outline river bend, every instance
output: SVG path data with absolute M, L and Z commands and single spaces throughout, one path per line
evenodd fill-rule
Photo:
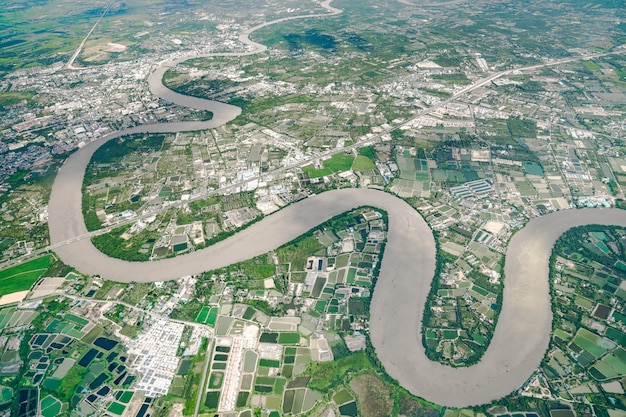
M 374 206 L 387 211 L 389 218 L 388 241 L 371 305 L 370 336 L 378 356 L 388 373 L 412 393 L 438 404 L 458 407 L 486 403 L 506 395 L 521 386 L 539 365 L 548 346 L 552 320 L 548 279 L 549 256 L 555 241 L 569 228 L 585 224 L 626 225 L 626 211 L 611 209 L 566 210 L 535 219 L 511 239 L 506 255 L 505 268 L 506 281 L 502 309 L 491 344 L 480 362 L 468 368 L 453 368 L 428 360 L 422 347 L 421 324 L 425 303 L 433 279 L 436 247 L 431 229 L 418 213 L 404 201 L 390 194 L 368 189 L 345 189 L 329 191 L 303 200 L 269 216 L 231 237 L 208 248 L 174 258 L 142 263 L 112 259 L 97 250 L 86 236 L 87 232 L 81 210 L 81 190 L 85 170 L 94 152 L 107 141 L 126 134 L 199 130 L 221 126 L 239 116 L 241 109 L 227 104 L 180 95 L 166 88 L 161 82 L 163 73 L 177 62 L 170 62 L 159 67 L 149 78 L 151 90 L 157 96 L 176 104 L 213 112 L 213 120 L 201 122 L 180 122 L 141 126 L 107 135 L 86 145 L 70 156 L 60 169 L 53 186 L 49 206 L 49 222 L 51 245 L 59 245 L 56 252 L 63 261 L 82 272 L 121 282 L 153 282 L 173 279 L 218 268 L 268 252 L 295 238 L 335 215 L 363 205 Z M 265 47 L 249 40 L 248 35 L 254 30 L 279 21 L 322 15 L 287 18 L 261 25 L 244 32 L 239 38 L 252 49 L 244 55 L 261 52 Z M 341 13 L 327 2 L 321 3 L 331 15 Z

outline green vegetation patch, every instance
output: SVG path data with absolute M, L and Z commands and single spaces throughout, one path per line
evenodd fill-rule
M 211 392 L 207 392 L 205 399 L 205 406 L 210 409 L 214 410 L 218 408 L 219 403 L 220 393 L 219 391 L 209 391 Z
M 302 412 L 303 405 L 305 397 L 307 390 L 306 388 L 299 388 L 301 389 L 290 390 L 286 390 L 283 405 L 283 412 L 288 413 L 298 414 Z
M 75 323 L 81 326 L 82 327 L 86 326 L 89 322 L 88 320 L 81 317 L 76 316 L 72 314 L 68 313 L 63 317 L 67 320 Z
M 218 315 L 219 309 L 216 307 L 203 307 L 200 311 L 196 317 L 196 322 L 201 323 L 207 324 L 211 326 L 215 325 Z
M 135 235 L 127 241 L 120 237 L 130 230 L 130 226 L 123 226 L 101 235 L 93 236 L 91 239 L 95 247 L 102 252 L 112 257 L 129 261 L 147 261 L 151 257 L 149 251 L 144 253 L 140 252 L 142 248 L 147 242 L 151 236 L 145 230 Z
M 470 80 L 462 73 L 446 73 L 442 74 L 437 74 L 433 75 L 433 79 L 453 83 L 459 85 L 466 85 L 470 83 Z
M 376 169 L 376 165 L 375 164 L 371 159 L 365 156 L 360 155 L 356 157 L 352 166 L 352 170 L 356 172 L 359 172 Z
M 216 322 L 218 314 L 218 308 L 214 307 L 213 306 L 210 310 L 206 320 L 205 323 L 211 326 L 214 326 Z
M 318 178 L 336 173 L 350 170 L 354 161 L 354 157 L 350 154 L 341 153 L 333 155 L 330 159 L 323 161 L 323 168 L 319 169 L 315 169 L 312 164 L 302 168 L 303 172 L 308 174 L 310 178 Z
M 443 335 L 444 339 L 449 340 L 453 340 L 457 338 L 458 336 L 458 331 L 456 330 L 447 329 L 443 330 Z
M 43 276 L 50 266 L 52 255 L 49 254 L 7 269 L 0 271 L 0 296 L 16 292 L 28 290 L 37 280 Z
M 326 392 L 330 389 L 342 385 L 346 377 L 351 373 L 365 371 L 369 369 L 373 369 L 372 365 L 366 353 L 362 351 L 357 353 L 349 355 L 331 362 L 316 363 L 312 363 L 306 372 L 311 378 L 308 383 L 308 387 L 319 392 Z
M 211 373 L 209 381 L 209 388 L 212 389 L 217 389 L 221 388 L 223 382 L 224 372 L 215 371 Z
M 587 299 L 583 297 L 575 297 L 575 301 L 574 299 L 575 304 L 579 306 L 588 310 L 590 310 L 593 308 L 594 304 L 592 301 Z
M 482 288 L 478 286 L 474 285 L 473 287 L 472 285 L 472 290 L 485 297 L 489 294 L 489 292 Z
M 15 311 L 15 308 L 6 308 L 0 311 L 0 330 L 3 330 L 9 323 Z
M 117 402 L 112 402 L 109 406 L 107 410 L 108 411 L 114 414 L 121 415 L 123 414 L 126 408 L 126 406 Z
M 366 146 L 368 147 L 359 148 L 358 153 L 360 156 L 364 156 L 371 160 L 376 160 L 376 153 L 373 147 L 371 146 Z
M 46 378 L 42 384 L 42 385 L 45 389 L 50 391 L 54 391 L 58 388 L 61 383 L 61 379 L 47 378 Z
M 324 248 L 314 236 L 310 235 L 299 238 L 288 244 L 276 250 L 276 253 L 281 263 L 292 263 L 292 269 L 299 270 L 305 269 L 304 268 L 307 258 L 318 251 Z
M 57 399 L 49 395 L 42 399 L 40 404 L 41 412 L 42 417 L 55 417 L 59 415 L 62 407 L 62 403 Z
M 350 401 L 354 400 L 353 396 L 350 394 L 348 390 L 344 389 L 343 389 L 339 391 L 333 396 L 333 400 L 337 405 L 341 405 Z
M 256 312 L 256 310 L 248 306 L 242 317 L 243 319 L 247 320 L 251 320 L 254 315 Z
M 128 404 L 132 398 L 134 394 L 134 392 L 132 391 L 124 391 L 118 400 L 122 403 L 124 404 Z
M 278 333 L 268 332 L 263 332 L 260 337 L 260 342 L 263 343 L 277 343 L 278 341 Z
M 272 368 L 279 368 L 280 366 L 280 361 L 276 360 L 265 359 L 261 359 L 259 365 L 260 366 L 262 366 Z
M 237 402 L 236 407 L 237 405 L 237 408 L 241 407 L 245 407 L 247 403 L 248 395 L 249 397 L 249 392 L 248 392 L 243 391 L 238 393 Z
M 590 70 L 599 70 L 603 68 L 597 63 L 593 61 L 583 61 L 582 63 L 584 67 Z
M 8 387 L 0 386 L 0 404 L 4 403 L 12 399 L 13 394 L 13 390 L 12 389 Z
M 349 284 L 353 284 L 356 276 L 356 268 L 349 268 L 347 277 L 346 282 Z
M 300 334 L 296 332 L 284 332 L 279 334 L 278 343 L 285 345 L 299 344 L 300 340 Z
M 507 118 L 507 126 L 512 137 L 527 138 L 536 138 L 537 134 L 537 126 L 535 121 L 516 118 Z
M 204 323 L 206 319 L 208 316 L 209 311 L 209 307 L 203 307 L 200 311 L 196 317 L 196 322 L 200 323 Z
M 32 99 L 35 93 L 31 92 L 26 92 L 15 91 L 11 92 L 0 92 L 0 107 L 6 106 L 10 106 L 14 105 L 19 104 L 25 101 L 29 103 L 33 101 Z

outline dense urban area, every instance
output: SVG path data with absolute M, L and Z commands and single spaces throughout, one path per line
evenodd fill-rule
M 403 329 L 407 349 L 423 349 L 427 358 L 454 370 L 479 365 L 495 337 L 510 272 L 504 272 L 512 239 L 535 219 L 583 209 L 626 209 L 626 10 L 619 1 L 364 1 L 235 0 L 208 4 L 198 1 L 141 0 L 76 2 L 7 0 L 0 24 L 0 416 L 163 416 L 278 417 L 284 415 L 373 417 L 396 416 L 459 417 L 626 417 L 626 224 L 581 226 L 567 231 L 555 243 L 548 263 L 552 319 L 544 358 L 508 396 L 452 406 L 417 396 L 392 372 L 370 335 L 375 287 L 385 281 L 383 259 L 392 259 L 393 217 L 374 200 L 332 217 L 305 233 L 251 259 L 162 282 L 140 275 L 125 283 L 78 269 L 62 256 L 81 240 L 114 260 L 150 264 L 191 257 L 281 214 L 337 189 L 372 189 L 392 195 L 418 213 L 433 232 L 436 257 L 429 283 L 419 329 Z M 53 235 L 49 201 L 65 163 L 93 146 L 79 193 L 86 231 L 60 240 Z M 422 381 L 438 378 L 415 369 L 409 372 Z M 209 104 L 209 99 L 231 105 L 226 110 Z M 274 231 L 290 230 L 291 224 L 279 224 Z

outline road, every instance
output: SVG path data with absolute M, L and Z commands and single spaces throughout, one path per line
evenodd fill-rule
M 110 2 L 96 22 L 92 27 L 73 54 L 68 62 L 64 67 L 71 70 L 76 70 L 81 68 L 74 66 L 74 63 L 77 58 L 82 50 L 85 44 L 100 22 L 113 5 L 113 2 Z

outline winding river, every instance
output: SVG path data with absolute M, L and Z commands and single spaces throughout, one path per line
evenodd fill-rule
M 59 245 L 55 251 L 63 261 L 82 272 L 121 282 L 150 282 L 174 279 L 229 265 L 275 249 L 335 215 L 363 205 L 375 206 L 387 211 L 389 216 L 388 242 L 371 305 L 370 335 L 377 354 L 389 374 L 412 393 L 438 404 L 457 407 L 486 403 L 506 395 L 521 386 L 538 366 L 548 346 L 552 320 L 548 279 L 549 256 L 556 239 L 571 227 L 593 223 L 608 225 L 626 225 L 626 211 L 610 209 L 567 210 L 535 219 L 513 237 L 507 250 L 505 265 L 506 282 L 502 311 L 491 343 L 480 363 L 466 368 L 451 368 L 429 360 L 422 345 L 421 322 L 435 267 L 435 242 L 430 227 L 411 206 L 393 195 L 369 189 L 345 189 L 329 191 L 303 200 L 267 217 L 235 235 L 208 248 L 174 258 L 142 263 L 130 262 L 110 258 L 97 250 L 86 236 L 87 232 L 81 210 L 81 189 L 85 170 L 94 152 L 107 141 L 125 134 L 156 132 L 172 132 L 207 129 L 223 125 L 240 114 L 241 109 L 227 104 L 180 95 L 161 85 L 162 75 L 175 61 L 160 66 L 150 77 L 149 84 L 154 94 L 170 102 L 213 112 L 213 119 L 205 122 L 182 122 L 141 126 L 110 134 L 83 147 L 70 156 L 59 171 L 53 187 L 49 205 L 49 221 L 51 245 Z M 249 40 L 248 36 L 253 30 L 280 21 L 322 15 L 310 15 L 283 19 L 258 26 L 243 33 L 239 38 L 253 49 L 245 54 L 257 53 L 265 48 Z M 341 13 L 326 1 L 322 4 L 331 15 Z

